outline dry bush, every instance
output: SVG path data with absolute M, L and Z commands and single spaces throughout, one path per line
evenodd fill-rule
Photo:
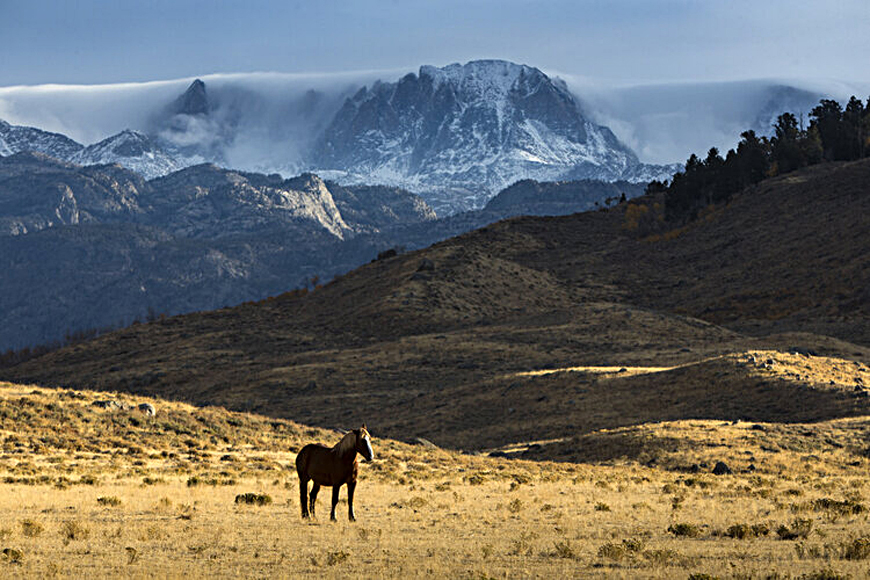
M 38 537 L 44 530 L 44 526 L 40 523 L 29 519 L 21 521 L 22 532 L 25 537 Z
M 243 504 L 263 506 L 271 504 L 273 501 L 271 497 L 267 494 L 260 494 L 248 492 L 249 493 L 239 494 L 235 496 L 234 504 Z
M 695 538 L 701 535 L 701 529 L 696 524 L 682 523 L 677 523 L 668 527 L 667 531 L 678 537 L 686 537 Z
M 90 529 L 77 520 L 71 520 L 63 523 L 60 531 L 62 538 L 66 541 L 71 541 L 86 540 L 90 535 Z

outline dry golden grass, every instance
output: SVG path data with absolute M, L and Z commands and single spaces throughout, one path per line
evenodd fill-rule
M 557 578 L 622 577 L 683 578 L 702 573 L 723 578 L 801 578 L 827 570 L 857 579 L 870 574 L 870 485 L 866 452 L 870 417 L 800 425 L 683 421 L 598 432 L 596 437 L 643 436 L 651 449 L 657 440 L 680 440 L 678 448 L 667 448 L 653 468 L 629 458 L 608 464 L 562 464 L 479 457 L 376 439 L 376 462 L 362 465 L 356 503 L 357 523 L 327 521 L 329 493 L 321 493 L 318 519 L 309 523 L 300 519 L 293 451 L 309 440 L 335 441 L 339 435 L 269 418 L 153 400 L 159 414 L 151 420 L 131 411 L 107 412 L 90 405 L 96 399 L 116 398 L 129 403 L 147 401 L 133 396 L 65 390 L 61 391 L 0 384 L 0 575 L 7 577 L 356 577 Z M 237 494 L 265 494 L 273 501 L 264 505 L 236 504 Z M 708 468 L 714 459 L 727 461 L 736 473 L 714 477 Z M 698 474 L 677 471 L 691 462 L 708 464 Z M 748 454 L 755 455 L 756 470 L 746 471 Z

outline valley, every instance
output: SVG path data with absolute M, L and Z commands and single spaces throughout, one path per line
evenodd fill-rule
M 689 220 L 664 220 L 665 192 L 624 182 L 522 180 L 503 190 L 482 209 L 439 218 L 423 198 L 393 186 L 342 185 L 307 173 L 291 179 L 197 164 L 150 180 L 119 165 L 80 166 L 31 151 L 0 159 L 6 270 L 43 284 L 0 294 L 21 321 L 58 313 L 79 314 L 84 303 L 116 316 L 133 310 L 142 292 L 159 308 L 178 296 L 188 301 L 169 310 L 218 309 L 149 319 L 4 366 L 0 386 L 1 564 L 18 576 L 212 576 L 395 577 L 527 577 L 848 578 L 868 575 L 867 441 L 870 436 L 870 259 L 866 248 L 870 160 L 822 163 L 754 182 L 723 201 L 708 196 Z M 334 440 L 364 422 L 374 435 L 376 459 L 362 465 L 355 523 L 300 519 L 293 460 L 304 443 Z M 200 115 L 196 91 L 181 108 Z M 288 291 L 287 276 L 302 273 L 299 286 Z

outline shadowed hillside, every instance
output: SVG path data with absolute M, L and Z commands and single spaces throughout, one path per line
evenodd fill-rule
M 127 391 L 257 412 L 322 426 L 367 421 L 385 435 L 407 440 L 422 435 L 440 444 L 468 448 L 493 448 L 513 442 L 562 438 L 567 434 L 652 421 L 696 418 L 765 421 L 814 421 L 868 413 L 861 366 L 830 388 L 816 388 L 808 377 L 782 374 L 780 363 L 796 352 L 825 369 L 870 361 L 870 236 L 865 217 L 870 209 L 870 161 L 824 165 L 760 183 L 684 229 L 658 239 L 633 239 L 622 234 L 626 203 L 614 209 L 555 218 L 521 218 L 505 221 L 419 251 L 371 263 L 305 296 L 289 294 L 259 303 L 134 326 L 2 371 L 2 378 L 24 382 Z M 516 376 L 529 371 L 580 366 L 626 367 L 626 376 L 577 372 Z M 750 351 L 770 351 L 768 369 L 743 362 Z M 632 373 L 631 367 L 680 367 L 656 373 Z

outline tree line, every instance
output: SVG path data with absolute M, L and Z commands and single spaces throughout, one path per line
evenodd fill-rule
M 647 188 L 647 193 L 656 194 L 664 193 L 666 218 L 671 224 L 694 220 L 703 208 L 714 204 L 727 203 L 735 193 L 766 178 L 787 173 L 811 165 L 827 161 L 850 161 L 870 156 L 870 97 L 865 104 L 853 95 L 843 108 L 837 100 L 824 99 L 810 112 L 808 127 L 792 113 L 786 112 L 777 117 L 772 137 L 759 136 L 752 130 L 744 131 L 736 148 L 729 150 L 724 159 L 716 148 L 711 148 L 703 160 L 693 153 L 687 161 L 684 170 L 675 174 L 670 182 L 652 181 Z

